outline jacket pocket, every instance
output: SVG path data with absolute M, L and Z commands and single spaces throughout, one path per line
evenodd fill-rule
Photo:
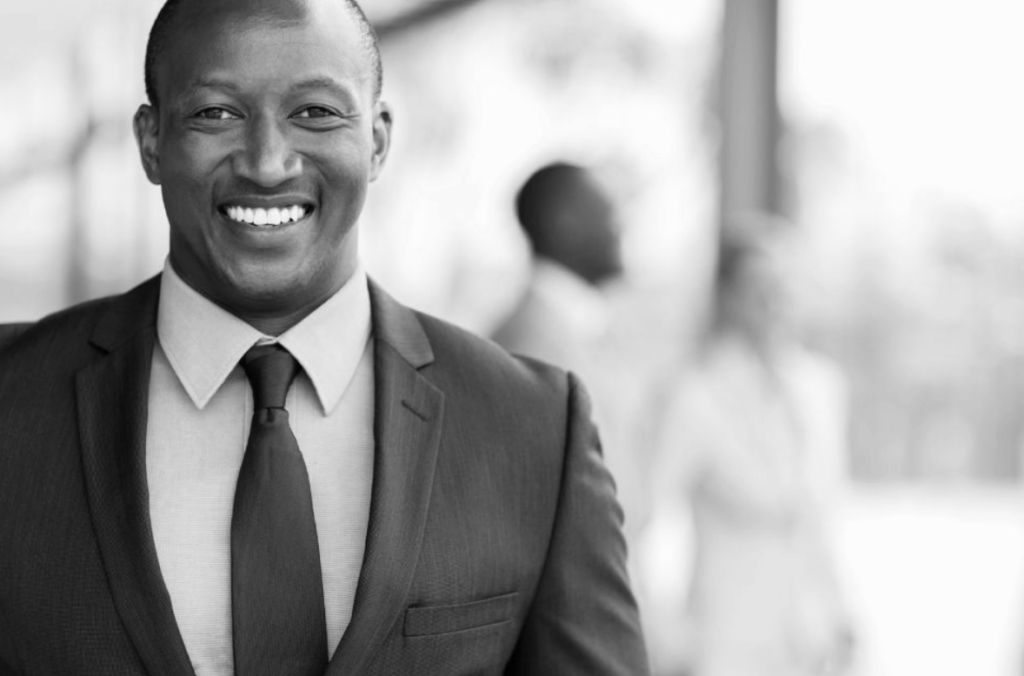
M 503 623 L 512 618 L 518 592 L 511 593 L 462 604 L 439 606 L 412 606 L 406 609 L 403 633 L 406 637 L 424 636 L 451 633 Z

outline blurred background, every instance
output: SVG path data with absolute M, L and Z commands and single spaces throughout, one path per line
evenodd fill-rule
M 592 169 L 615 205 L 622 238 L 622 275 L 599 285 L 605 319 L 593 388 L 599 409 L 615 411 L 602 426 L 626 513 L 634 569 L 661 674 L 733 673 L 701 667 L 692 619 L 673 620 L 674 611 L 688 606 L 704 531 L 685 512 L 694 500 L 670 500 L 652 477 L 688 453 L 678 407 L 716 312 L 721 246 L 736 213 L 760 214 L 744 223 L 786 222 L 794 245 L 785 261 L 792 342 L 830 363 L 843 413 L 832 417 L 837 450 L 815 506 L 855 647 L 845 671 L 866 676 L 947 675 L 1001 676 L 1024 673 L 1024 501 L 1021 490 L 1024 403 L 1024 90 L 1012 84 L 1024 56 L 1024 5 L 1017 0 L 464 0 L 364 0 L 382 41 L 386 97 L 396 113 L 393 151 L 362 216 L 362 255 L 369 272 L 400 300 L 487 335 L 503 324 L 529 286 L 534 263 L 512 207 L 521 183 L 542 164 L 561 159 Z M 0 321 L 31 320 L 79 301 L 119 292 L 158 272 L 167 253 L 167 227 L 158 190 L 143 177 L 131 132 L 131 115 L 143 100 L 142 63 L 147 31 L 160 5 L 156 0 L 4 0 L 0 10 Z M 820 665 L 791 673 L 841 673 L 842 666 Z

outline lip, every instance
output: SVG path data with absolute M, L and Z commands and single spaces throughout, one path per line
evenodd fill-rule
M 222 198 L 216 205 L 217 210 L 222 213 L 230 206 L 240 206 L 246 208 L 260 208 L 264 209 L 277 208 L 296 205 L 302 206 L 311 211 L 315 209 L 315 202 L 307 196 L 287 194 L 288 195 L 260 196 L 249 196 L 245 195 L 234 197 Z

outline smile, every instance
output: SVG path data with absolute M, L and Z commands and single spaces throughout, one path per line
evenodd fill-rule
M 236 222 L 260 226 L 268 225 L 272 226 L 295 222 L 304 219 L 312 210 L 306 206 L 296 205 L 291 206 L 266 208 L 254 208 L 238 206 L 228 206 L 221 209 L 229 218 Z

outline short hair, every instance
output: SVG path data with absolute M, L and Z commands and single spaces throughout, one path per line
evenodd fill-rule
M 560 199 L 566 199 L 566 187 L 586 177 L 589 173 L 583 167 L 566 162 L 559 161 L 544 166 L 533 173 L 525 182 L 516 195 L 515 202 L 516 217 L 534 250 L 544 251 L 549 235 L 552 206 Z
M 150 31 L 144 60 L 144 79 L 146 95 L 151 105 L 155 108 L 159 107 L 155 73 L 158 60 L 162 56 L 170 41 L 172 24 L 185 0 L 167 0 L 159 12 Z M 339 0 L 345 3 L 351 15 L 356 21 L 361 37 L 361 45 L 366 54 L 370 58 L 373 78 L 373 101 L 379 100 L 383 85 L 383 71 L 377 34 L 361 7 L 356 0 Z

